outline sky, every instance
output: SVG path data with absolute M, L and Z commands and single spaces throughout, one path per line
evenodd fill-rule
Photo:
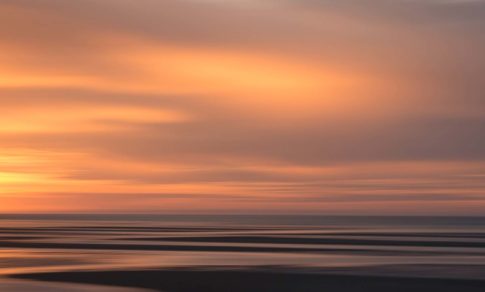
M 481 215 L 485 213 L 485 0 L 203 0 L 1 0 L 0 5 L 0 213 L 192 213 L 247 214 Z

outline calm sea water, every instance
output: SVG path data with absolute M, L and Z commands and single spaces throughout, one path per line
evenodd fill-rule
M 0 291 L 116 291 L 104 287 L 72 285 L 66 290 L 65 284 L 51 284 L 12 280 L 7 276 L 16 274 L 46 272 L 94 270 L 123 270 L 186 267 L 215 267 L 224 269 L 273 267 L 305 272 L 322 272 L 391 275 L 421 277 L 447 277 L 485 280 L 485 217 L 392 217 L 312 216 L 220 216 L 198 215 L 85 215 L 0 215 Z

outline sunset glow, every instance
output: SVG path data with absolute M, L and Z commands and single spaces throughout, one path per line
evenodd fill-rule
M 0 2 L 0 213 L 98 212 L 171 213 L 449 214 L 483 214 L 485 207 L 485 99 L 483 95 L 485 38 L 482 33 L 484 18 L 473 12 L 483 1 L 364 1 L 369 5 L 355 5 L 356 1 L 226 1 L 193 0 L 169 1 L 140 0 L 66 1 L 8 0 Z

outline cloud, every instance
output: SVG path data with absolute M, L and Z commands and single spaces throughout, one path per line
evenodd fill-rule
M 24 200 L 47 200 L 37 209 L 75 209 L 74 200 L 82 201 L 87 211 L 92 201 L 100 201 L 107 209 L 123 210 L 136 202 L 139 210 L 167 202 L 163 210 L 196 210 L 194 203 L 206 200 L 216 206 L 237 212 L 256 209 L 274 212 L 335 211 L 380 212 L 387 208 L 406 213 L 424 201 L 441 203 L 443 208 L 482 199 L 483 187 L 480 183 L 485 157 L 485 104 L 483 89 L 485 39 L 482 34 L 484 1 L 297 1 L 268 1 L 263 4 L 250 1 L 203 1 L 109 0 L 103 1 L 7 0 L 0 3 L 0 62 L 0 145 L 4 154 L 0 153 L 0 196 L 9 197 L 9 210 L 21 210 Z M 66 198 L 56 206 L 49 193 Z M 160 195 L 155 197 L 136 196 L 137 193 Z M 79 187 L 93 196 L 79 195 Z M 211 204 L 199 206 L 208 210 Z

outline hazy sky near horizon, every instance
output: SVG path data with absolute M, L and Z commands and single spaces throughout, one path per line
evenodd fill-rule
M 485 204 L 485 1 L 479 0 L 225 0 L 1 0 L 0 5 L 0 212 L 115 212 L 387 214 L 484 214 Z

